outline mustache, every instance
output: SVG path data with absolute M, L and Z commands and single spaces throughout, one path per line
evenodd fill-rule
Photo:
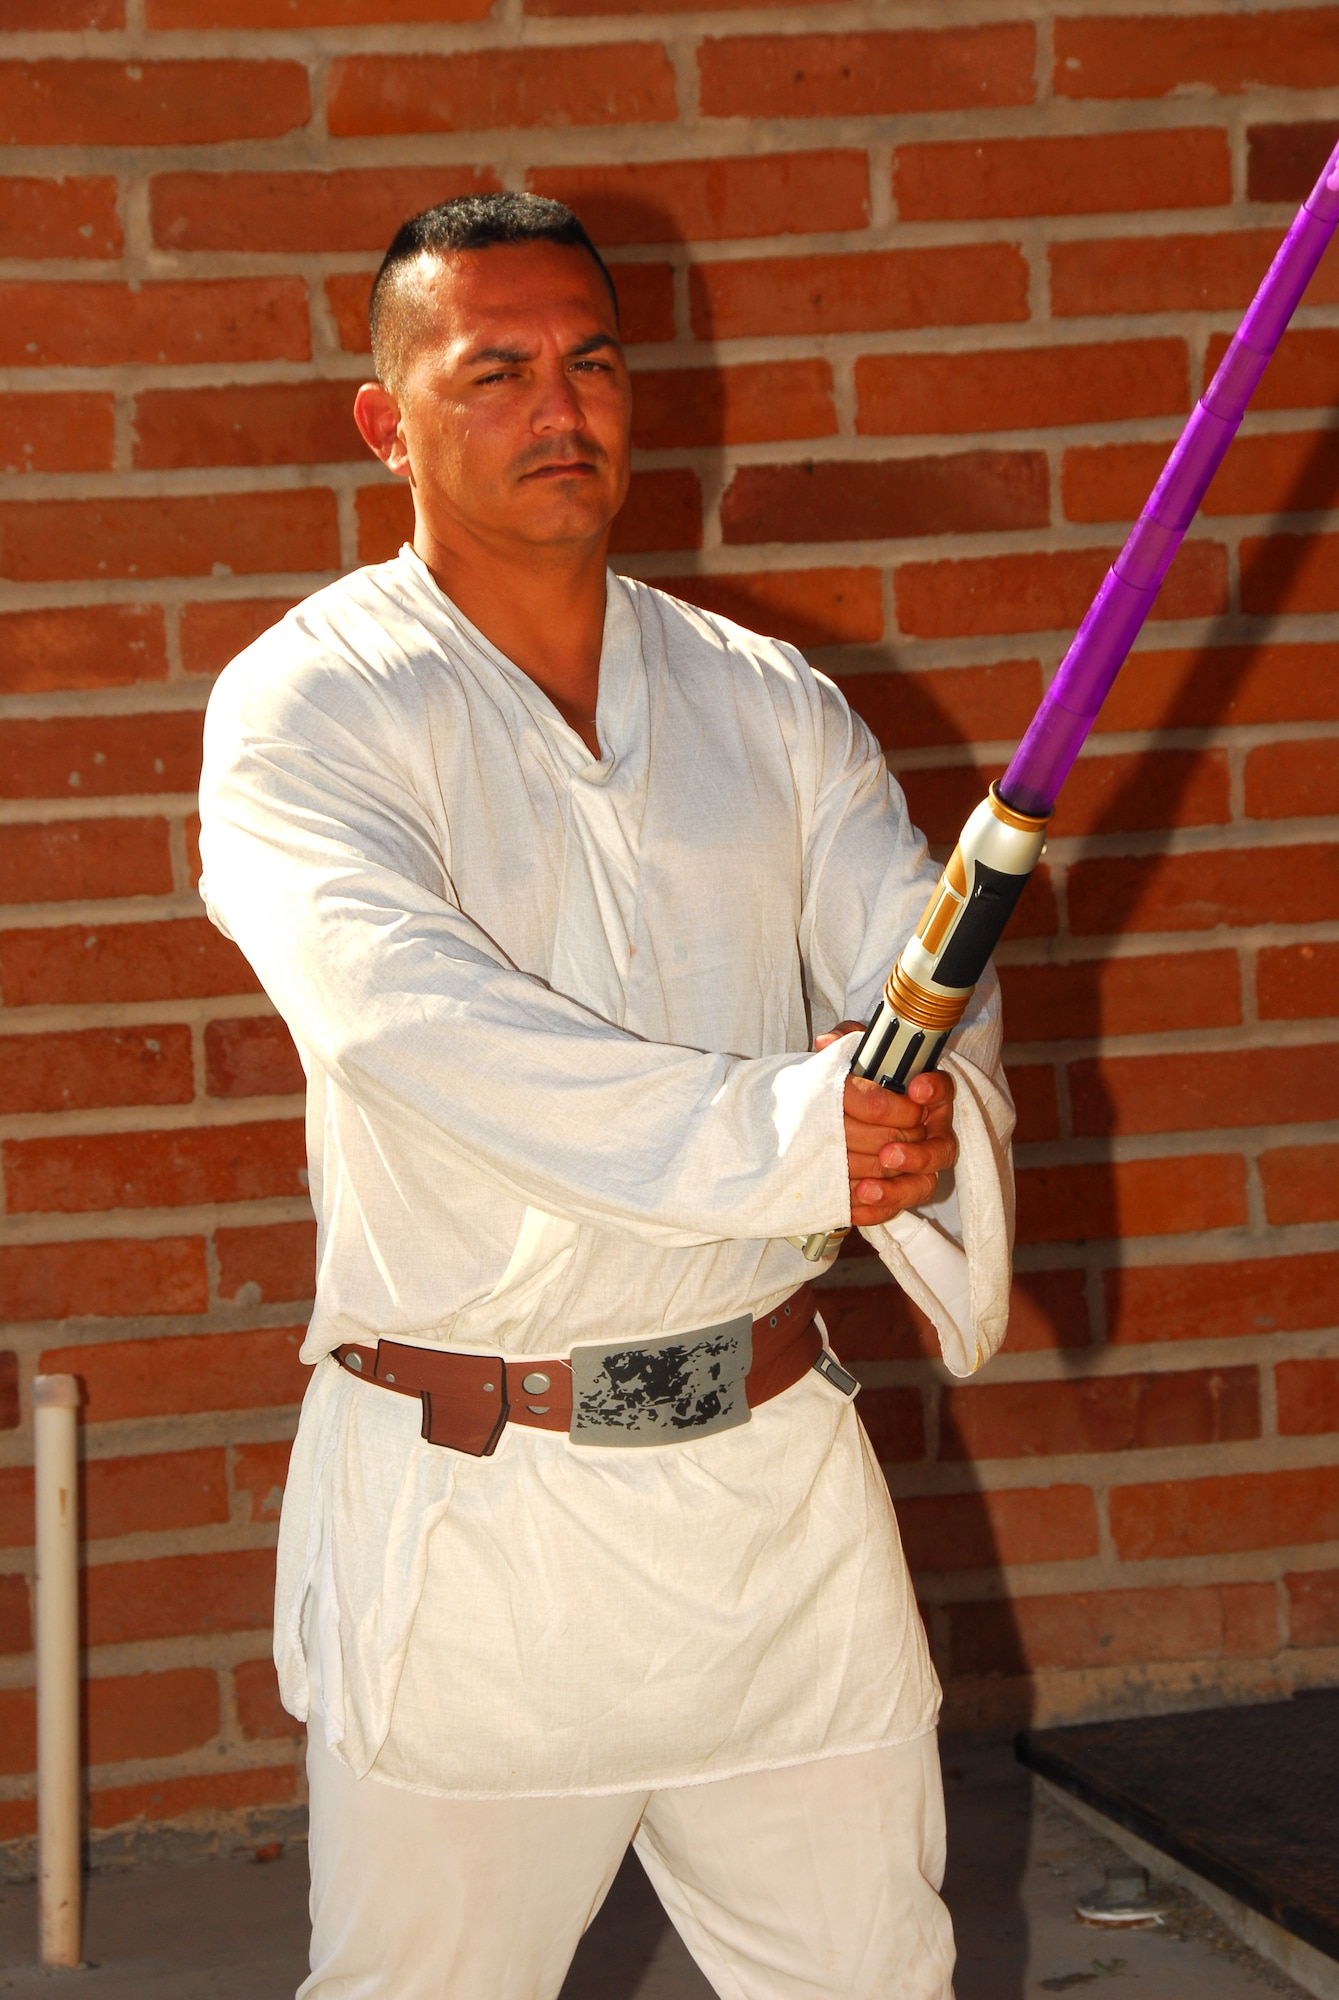
M 607 461 L 607 453 L 594 439 L 585 439 L 578 450 L 547 443 L 531 447 L 514 462 L 514 472 L 517 477 L 524 477 L 532 472 L 558 466 L 573 465 L 599 466 Z

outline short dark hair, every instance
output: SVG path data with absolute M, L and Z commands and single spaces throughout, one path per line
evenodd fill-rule
M 380 266 L 372 289 L 369 311 L 372 354 L 378 380 L 394 388 L 414 333 L 417 316 L 412 290 L 400 276 L 423 254 L 442 256 L 504 245 L 544 241 L 582 250 L 591 257 L 600 272 L 618 317 L 618 297 L 611 274 L 582 223 L 569 208 L 555 200 L 526 193 L 503 192 L 456 197 L 415 215 L 400 226 Z

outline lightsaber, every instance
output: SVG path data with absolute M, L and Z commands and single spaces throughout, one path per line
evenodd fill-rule
M 1210 383 L 1187 423 L 1124 546 L 1112 565 L 1003 777 L 968 819 L 917 928 L 890 974 L 883 998 L 853 1057 L 851 1072 L 902 1094 L 913 1077 L 937 1065 L 1041 853 L 1057 796 L 1150 610 L 1173 558 L 1240 424 L 1248 403 L 1339 223 L 1339 144 L 1300 209 Z M 793 1239 L 811 1261 L 823 1260 L 847 1232 L 843 1229 Z

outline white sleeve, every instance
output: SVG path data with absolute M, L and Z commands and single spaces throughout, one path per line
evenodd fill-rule
M 612 1226 L 664 1246 L 825 1230 L 848 1209 L 840 1105 L 845 1066 L 839 1051 L 749 1059 L 649 1043 L 612 1025 L 518 969 L 457 907 L 434 828 L 408 784 L 378 697 L 354 676 L 265 674 L 274 653 L 239 660 L 218 682 L 207 716 L 201 801 L 207 909 L 244 952 L 300 1047 L 376 1122 L 389 1121 L 428 1158 L 468 1167 L 517 1199 L 574 1222 Z
M 874 739 L 831 684 L 815 676 L 823 720 L 823 775 L 810 836 L 802 942 L 817 1034 L 844 1018 L 868 1020 L 898 953 L 913 931 L 938 874 Z M 955 1374 L 969 1375 L 1001 1345 L 1007 1327 L 1014 1210 L 1010 1141 L 1015 1115 L 999 1058 L 1002 1038 L 998 982 L 992 968 L 982 980 L 942 1063 L 956 1085 L 954 1120 L 961 1155 L 953 1174 L 943 1176 L 935 1202 L 863 1232 L 906 1292 L 936 1326 L 945 1362 Z M 841 1044 L 848 1062 L 858 1041 L 853 1035 Z

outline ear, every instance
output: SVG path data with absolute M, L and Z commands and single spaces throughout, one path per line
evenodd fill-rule
M 379 382 L 361 384 L 356 394 L 353 409 L 355 422 L 365 442 L 391 472 L 407 478 L 410 472 L 408 452 L 400 427 L 400 407 L 396 398 Z

